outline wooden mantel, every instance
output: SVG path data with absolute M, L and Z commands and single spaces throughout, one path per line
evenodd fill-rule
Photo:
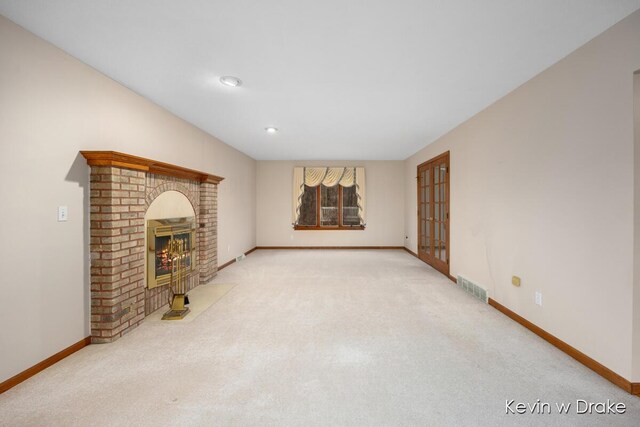
M 158 161 L 113 151 L 79 151 L 87 159 L 87 163 L 91 166 L 109 166 L 137 170 L 165 176 L 169 176 L 216 184 L 220 183 L 224 178 L 214 175 L 170 164 Z

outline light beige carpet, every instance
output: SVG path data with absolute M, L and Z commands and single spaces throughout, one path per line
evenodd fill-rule
M 640 400 L 621 390 L 489 306 L 474 299 L 425 264 L 401 250 L 279 251 L 259 250 L 220 272 L 214 283 L 238 283 L 223 298 L 189 322 L 146 322 L 114 344 L 91 345 L 0 396 L 0 425 L 21 426 L 246 426 L 282 425 L 287 426 L 503 426 L 524 425 L 547 426 L 637 426 L 640 419 Z M 506 415 L 505 404 L 509 399 L 526 403 L 545 402 L 607 401 L 625 402 L 628 409 L 625 415 L 579 415 L 572 409 L 568 415 Z
M 162 316 L 169 310 L 169 305 L 165 305 L 145 318 L 143 322 L 161 322 L 170 324 L 173 323 L 186 323 L 192 321 L 227 294 L 237 284 L 219 284 L 215 284 L 201 285 L 188 292 L 189 302 L 188 308 L 190 309 L 189 313 L 183 319 L 175 320 L 162 320 Z

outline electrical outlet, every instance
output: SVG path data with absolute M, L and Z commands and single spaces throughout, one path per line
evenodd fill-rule
M 536 291 L 535 294 L 535 304 L 539 306 L 542 306 L 542 296 L 541 292 Z
M 58 222 L 66 222 L 68 219 L 68 207 L 66 206 L 59 206 L 58 209 Z

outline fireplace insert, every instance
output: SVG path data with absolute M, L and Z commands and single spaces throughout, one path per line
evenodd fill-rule
M 197 260 L 196 255 L 196 246 L 195 235 L 196 225 L 194 216 L 189 218 L 178 218 L 147 221 L 147 284 L 148 288 L 153 288 L 164 285 L 169 283 L 171 278 L 171 258 L 169 254 L 169 248 L 170 242 L 174 240 L 181 241 L 187 256 L 183 262 L 186 267 L 186 274 L 195 270 Z

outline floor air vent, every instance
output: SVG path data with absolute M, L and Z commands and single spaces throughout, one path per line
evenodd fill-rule
M 464 291 L 470 294 L 476 298 L 488 304 L 488 291 L 485 289 L 475 284 L 462 276 L 457 276 L 457 282 L 461 287 Z
M 241 255 L 236 257 L 235 260 L 237 262 L 239 262 L 245 259 L 246 257 L 246 255 L 244 254 Z

